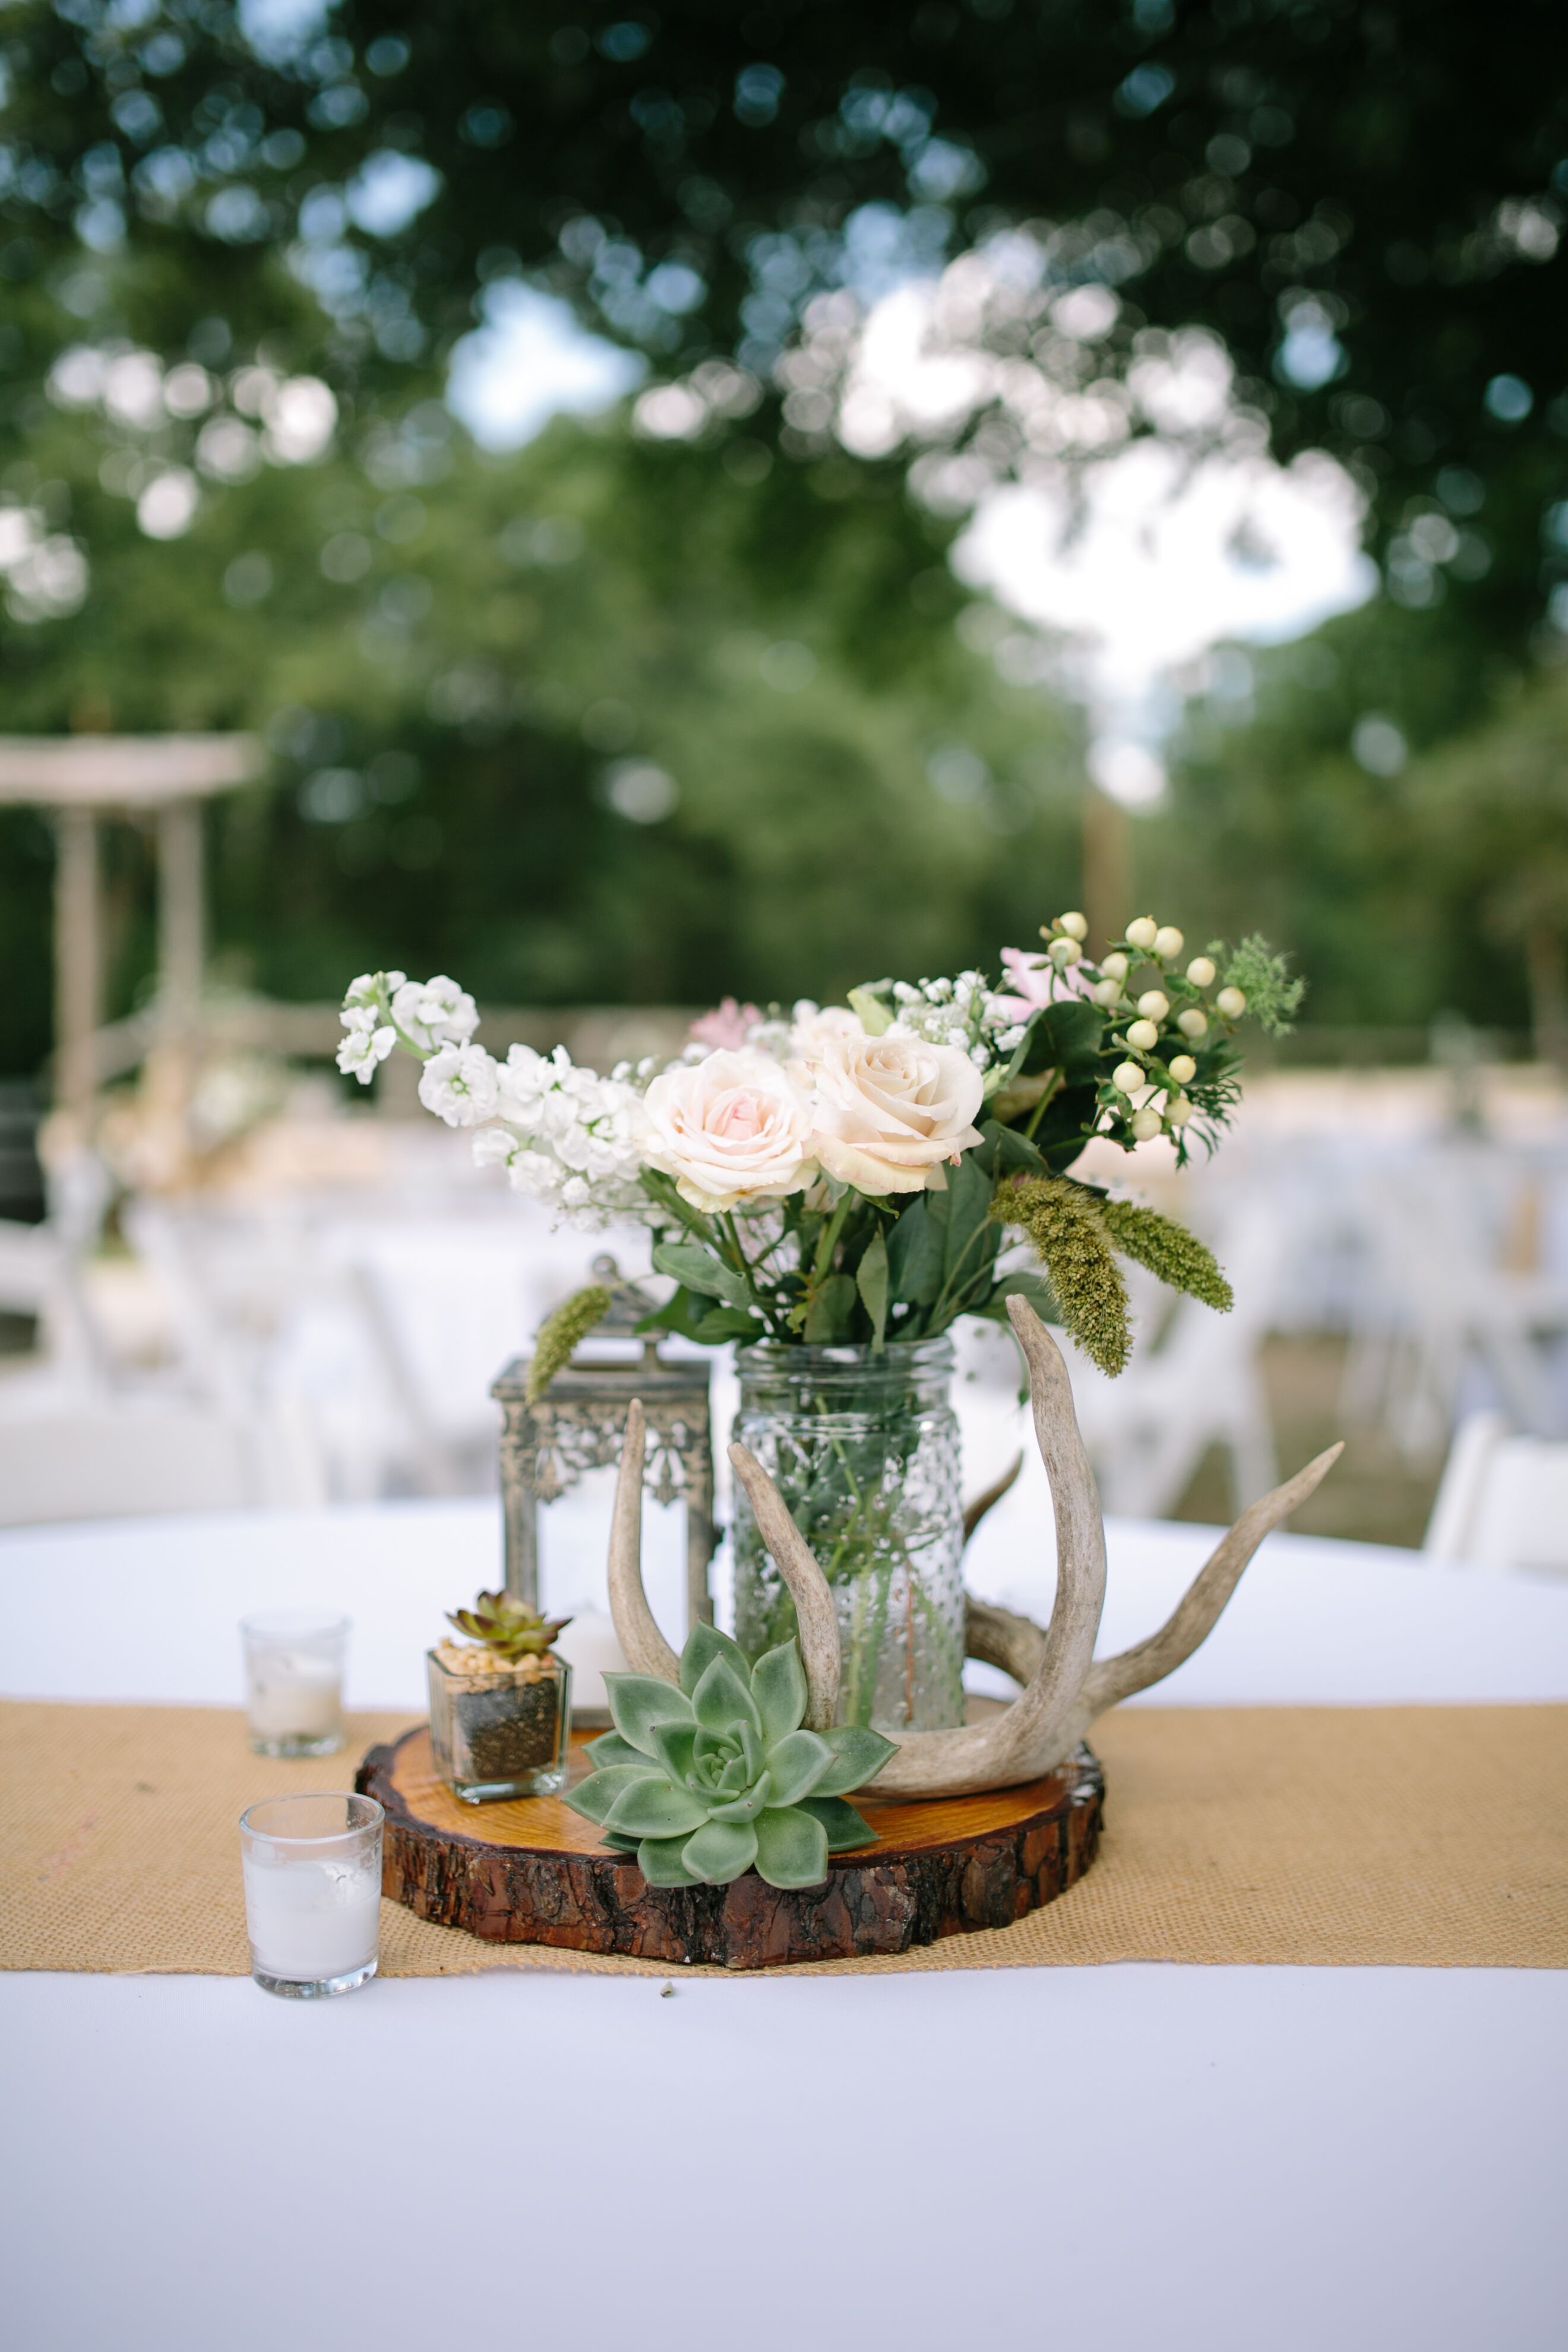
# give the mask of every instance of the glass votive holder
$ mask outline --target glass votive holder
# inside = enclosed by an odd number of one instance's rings
[[[294,2000],[328,1997],[353,1990],[374,1975],[377,1966],[383,1864],[383,1807],[372,1798],[340,1792],[302,1792],[258,1801],[240,1819],[242,1872],[253,1979],[267,1991]]]
[[[252,1751],[270,1758],[310,1758],[333,1753],[344,1745],[342,1696],[343,1663],[350,1620],[329,1612],[275,1611],[249,1616],[241,1623],[246,1668],[247,1721]]]
[[[436,1770],[459,1800],[471,1804],[552,1793],[565,1784],[571,1717],[571,1668],[551,1651],[508,1663],[477,1648],[447,1642],[426,1653],[431,1749]]]

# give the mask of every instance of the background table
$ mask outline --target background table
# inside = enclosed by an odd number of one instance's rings
[[[463,1979],[382,1981],[344,2001],[299,2009],[235,1979],[16,1976],[0,1980],[6,2085],[3,2187],[9,2329],[28,2352],[411,2351],[437,2336],[657,2351],[736,2342],[754,2352],[1093,2343],[1096,2352],[1556,2351],[1568,2326],[1560,2252],[1568,2116],[1568,1973],[1126,1967],[682,1983],[500,1972]],[[500,1528],[493,1506],[464,1504],[43,1530],[0,1538],[0,1682],[12,1696],[218,1701],[239,1696],[236,1619],[248,1609],[307,1599],[353,1614],[352,1703],[418,1706],[421,1652],[447,1607],[497,1573]],[[1209,1643],[1158,1695],[1163,1703],[1568,1699],[1568,1587],[1426,1565],[1416,1555],[1280,1537],[1266,1547]],[[1207,1548],[1201,1529],[1111,1523],[1107,1647],[1148,1631],[1174,1599]],[[1048,1607],[1049,1553],[1023,1504],[983,1528],[971,1572],[978,1590]],[[617,2184],[605,2146],[618,2105],[633,2151]]]

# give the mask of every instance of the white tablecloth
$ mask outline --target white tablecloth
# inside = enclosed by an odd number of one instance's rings
[[[6,2336],[28,2352],[421,2352],[436,2337],[692,2352],[1087,2346],[1113,2352],[1556,2352],[1568,2333],[1561,2254],[1568,2110],[1568,1973],[1126,1967],[890,1977],[682,1981],[667,2000],[651,1981],[529,1974],[388,1982],[319,2008],[272,2001],[243,1979],[18,1976],[0,1980]],[[307,1598],[353,1614],[352,1702],[417,1705],[420,1653],[447,1607],[498,1570],[495,1508],[464,1504],[17,1533],[0,1538],[0,1685],[14,1695],[212,1701],[238,1697],[236,1619],[247,1609]],[[1279,1537],[1261,1554],[1209,1644],[1158,1695],[1166,1703],[1568,1698],[1568,1587],[1428,1566],[1409,1553]],[[1205,1552],[1201,1530],[1113,1524],[1106,1647],[1157,1622]],[[1049,1566],[1018,1569],[1022,1522],[1003,1510],[978,1542],[972,1580],[994,1594],[1048,1606]],[[618,2116],[628,2152],[618,2171],[608,2151]]]

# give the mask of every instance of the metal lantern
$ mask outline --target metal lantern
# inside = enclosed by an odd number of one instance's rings
[[[715,1544],[709,1365],[703,1360],[662,1359],[656,1337],[646,1337],[639,1357],[584,1363],[574,1360],[557,1373],[542,1397],[531,1402],[526,1389],[531,1358],[521,1356],[506,1367],[490,1390],[504,1412],[500,1451],[507,1592],[533,1609],[539,1605],[539,1511],[572,1489],[586,1470],[619,1465],[629,1402],[640,1398],[647,1422],[644,1491],[662,1505],[682,1496],[685,1502],[688,1622],[713,1622],[708,1568]],[[630,1340],[649,1303],[624,1282],[613,1257],[594,1260],[594,1278],[613,1287],[613,1303],[593,1337]]]

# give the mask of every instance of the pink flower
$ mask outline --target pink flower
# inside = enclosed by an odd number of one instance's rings
[[[1093,984],[1081,962],[1058,974],[1047,957],[1008,947],[1001,951],[1001,960],[1011,975],[1019,993],[997,996],[994,1001],[998,1013],[1016,1023],[1026,1023],[1062,992],[1085,997],[1091,995]]]
[[[752,1004],[740,1005],[733,996],[726,996],[719,1006],[691,1023],[689,1034],[693,1039],[720,1050],[738,1050],[744,1046],[751,1031],[763,1018],[759,1009]]]
[[[682,1197],[703,1213],[722,1213],[741,1203],[773,1202],[806,1188],[816,1177],[810,1108],[784,1069],[764,1053],[721,1048],[699,1063],[672,1065],[652,1081],[641,1106],[641,1144],[647,1162],[672,1177]]]
[[[1046,958],[1012,948],[1004,948],[1000,955],[1019,992],[1014,995],[1000,995],[994,1000],[997,1010],[1015,1022],[1026,1022],[1052,1001],[1052,969]]]

